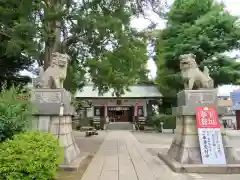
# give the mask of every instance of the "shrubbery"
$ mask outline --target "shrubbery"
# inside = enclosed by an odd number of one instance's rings
[[[29,120],[32,116],[32,112],[31,105],[29,98],[30,97],[28,92],[16,87],[12,87],[9,89],[7,89],[3,87],[1,92],[0,93],[0,142],[4,141],[5,139],[10,138],[15,134],[20,132],[24,132],[29,124]]]
[[[176,127],[176,117],[171,115],[165,115],[163,116],[162,116],[161,120],[163,123],[163,129],[175,129]]]
[[[49,180],[54,178],[56,174],[55,174],[59,164],[62,162],[63,153],[63,149],[59,147],[58,139],[53,136],[52,134],[40,132],[26,132],[14,135],[12,139],[8,139],[0,144],[0,179],[3,180]]]
[[[161,121],[163,124],[163,128],[166,129],[175,129],[176,127],[176,117],[171,115],[159,114],[160,115],[155,115],[147,118],[147,120],[146,125],[147,125],[155,127],[160,130],[161,128]]]
[[[26,89],[22,89],[17,87],[12,87],[9,89],[2,87],[0,94],[0,180],[50,180],[54,178],[57,171],[58,166],[62,161],[63,153],[63,149],[59,146],[58,139],[51,134],[42,132],[34,132],[28,131],[32,116],[32,106],[30,100],[30,93]]]

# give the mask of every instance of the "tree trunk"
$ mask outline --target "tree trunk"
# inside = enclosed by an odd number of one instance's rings
[[[51,65],[52,57],[52,53],[55,52],[60,52],[61,40],[61,22],[57,20],[50,20],[52,21],[44,22],[46,29],[48,29],[48,33],[52,33],[54,34],[54,38],[53,39],[49,38],[45,43],[44,60],[43,58],[44,66],[44,70],[45,70]],[[47,4],[48,8],[56,7],[57,8],[61,8],[61,2],[57,0],[49,0]]]
[[[55,24],[55,40],[53,48],[53,52],[60,52],[61,50],[61,23],[60,21],[56,21]]]
[[[51,64],[52,55],[53,49],[50,45],[48,46],[49,45],[45,45],[44,60],[43,58],[44,66],[44,70],[46,70]]]

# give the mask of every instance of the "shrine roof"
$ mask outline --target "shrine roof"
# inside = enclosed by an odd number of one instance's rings
[[[164,96],[159,92],[158,88],[154,85],[133,85],[128,87],[130,91],[125,91],[125,94],[121,95],[122,96],[118,98],[135,98],[154,99],[158,99]],[[112,95],[113,89],[111,89],[107,92],[102,95],[99,95],[98,90],[99,89],[94,89],[92,84],[87,84],[89,85],[84,86],[82,90],[77,91],[75,95],[76,98],[88,99],[101,98],[101,99],[106,98],[117,98],[117,97]]]

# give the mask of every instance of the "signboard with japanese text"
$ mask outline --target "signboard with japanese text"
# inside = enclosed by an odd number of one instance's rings
[[[220,128],[220,122],[218,118],[218,113],[217,115],[216,107],[214,106],[200,106],[198,107],[197,108],[196,115],[197,123],[197,127],[200,128]]]
[[[121,107],[108,107],[108,110],[113,111],[125,111],[129,110],[129,107],[123,107],[119,106]]]
[[[203,164],[226,164],[225,152],[224,151],[222,139],[221,130],[220,128],[221,126],[215,106],[200,106],[196,108],[196,116],[198,132],[201,153],[202,159]]]

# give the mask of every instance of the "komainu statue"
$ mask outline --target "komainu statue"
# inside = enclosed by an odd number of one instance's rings
[[[209,70],[205,65],[203,73],[199,68],[195,60],[196,56],[194,54],[190,53],[191,54],[186,54],[182,55],[179,57],[180,61],[180,65],[181,75],[183,79],[185,89],[191,90],[194,89],[212,89],[214,88],[214,84],[213,80],[209,75]]]
[[[61,54],[57,52],[56,52],[51,55],[53,55],[51,64],[44,72],[43,67],[40,68],[40,72],[39,76],[36,80],[34,84],[35,87],[38,88],[45,88],[54,89],[63,88],[63,84],[65,79],[66,79],[67,69],[69,59],[70,59],[68,55],[66,54]]]

